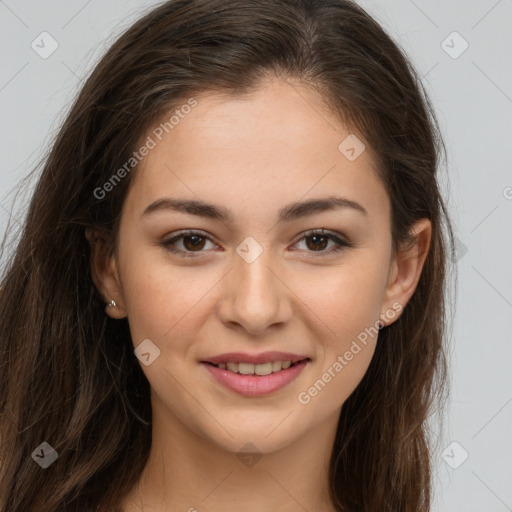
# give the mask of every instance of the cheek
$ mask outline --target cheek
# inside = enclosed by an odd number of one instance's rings
[[[324,274],[318,273],[310,279],[303,280],[296,290],[297,295],[301,297],[305,305],[304,314],[309,311],[308,315],[316,325],[316,331],[320,341],[318,348],[318,365],[298,400],[300,404],[314,403],[310,410],[328,410],[332,411],[341,406],[355,389],[366,373],[374,354],[378,333],[376,322],[379,318],[386,273],[384,262],[376,258],[365,257],[361,253]]]
[[[121,270],[123,285],[123,291],[131,330],[135,345],[146,338],[152,339],[156,343],[165,343],[167,339],[178,339],[176,333],[181,329],[188,318],[194,315],[194,309],[200,302],[207,290],[213,287],[217,280],[211,273],[207,274],[201,273],[197,269],[173,266],[162,261],[161,255],[157,258],[151,256],[150,252],[139,251],[128,252]]]
[[[304,304],[317,318],[325,329],[327,345],[336,348],[343,347],[351,338],[355,337],[364,329],[374,325],[379,316],[383,296],[386,274],[384,266],[375,260],[364,259],[355,255],[341,264],[324,272],[311,272],[310,276],[296,281],[294,291]]]
[[[346,351],[338,351],[325,361],[322,368],[299,394],[297,398],[298,402],[307,408],[305,412],[313,416],[322,417],[327,413],[331,413],[340,408],[360,383],[367,371],[375,350],[375,342],[369,343],[365,346],[356,342],[355,346],[350,344]]]
[[[309,310],[309,318],[316,318],[316,334],[318,338],[317,353],[318,360],[306,384],[297,397],[298,402],[306,407],[309,415],[321,417],[327,412],[333,412],[343,404],[360,383],[367,371],[375,351],[378,334],[376,323],[380,312],[378,297],[381,292],[379,281],[371,277],[369,272],[357,275],[349,273],[339,272],[323,282],[316,280],[317,284],[324,284],[323,289],[303,286],[302,292]]]

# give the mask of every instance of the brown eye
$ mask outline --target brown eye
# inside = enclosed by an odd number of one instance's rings
[[[327,246],[329,239],[330,238],[324,235],[311,235],[307,237],[304,238],[311,241],[311,243],[306,243],[307,247],[313,251],[318,250],[323,250]]]
[[[326,256],[340,251],[344,248],[353,247],[352,243],[348,241],[333,233],[326,232],[322,229],[320,230],[315,230],[304,233],[302,238],[297,243],[301,243],[304,239],[305,250],[308,252],[319,253],[318,256]],[[329,250],[329,242],[333,243]]]
[[[201,250],[204,246],[205,242],[205,238],[201,236],[197,235],[191,235],[187,236],[182,236],[183,241],[183,245],[187,250],[194,251],[198,249]]]
[[[197,254],[199,255],[206,250],[204,250],[207,243],[211,243],[215,248],[215,245],[209,237],[200,232],[186,231],[187,232],[182,232],[161,243],[164,248],[169,251],[186,257],[193,257]]]

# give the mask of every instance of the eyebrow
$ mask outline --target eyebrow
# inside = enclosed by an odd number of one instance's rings
[[[141,216],[146,217],[157,211],[167,210],[176,211],[211,219],[229,223],[234,221],[234,216],[229,210],[224,207],[212,204],[199,200],[195,200],[171,198],[166,197],[157,200],[147,206]],[[368,217],[368,211],[360,204],[352,200],[337,196],[331,196],[324,198],[312,199],[300,202],[295,202],[287,205],[278,211],[278,222],[287,222],[307,216],[323,212],[349,208],[356,211]]]

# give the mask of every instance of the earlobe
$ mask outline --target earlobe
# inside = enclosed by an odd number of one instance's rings
[[[386,319],[386,312],[396,303],[401,304],[400,313],[404,309],[414,292],[419,281],[424,264],[430,248],[431,236],[431,222],[425,218],[417,221],[411,228],[410,233],[412,237],[412,241],[405,246],[400,248],[394,258],[390,272],[388,283],[385,293],[381,318],[384,325],[388,325],[393,322]],[[393,315],[395,320],[401,315]]]
[[[94,284],[102,296],[105,302],[105,312],[113,318],[118,319],[126,317],[121,287],[118,272],[116,259],[112,247],[108,242],[105,236],[87,227],[85,234],[91,249],[91,273]]]

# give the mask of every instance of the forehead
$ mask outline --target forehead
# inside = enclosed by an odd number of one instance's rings
[[[368,205],[367,209],[384,211],[389,208],[388,198],[383,185],[378,178],[371,150],[360,134],[352,133],[327,107],[315,91],[301,84],[274,80],[266,82],[249,94],[235,96],[213,91],[194,96],[195,106],[171,111],[144,136],[151,138],[154,144],[137,169],[129,196],[130,204],[141,213],[150,202],[166,195],[203,200],[218,204],[232,204],[236,210],[251,208],[255,211],[305,198],[337,194]],[[183,105],[192,104],[185,99]]]

